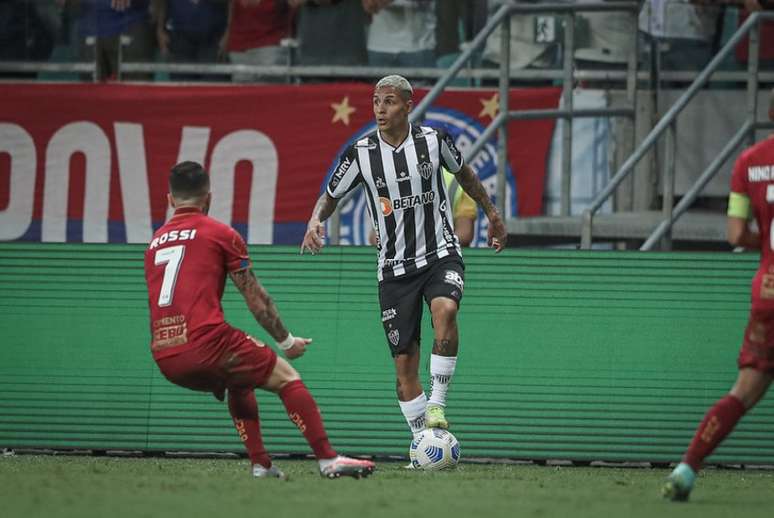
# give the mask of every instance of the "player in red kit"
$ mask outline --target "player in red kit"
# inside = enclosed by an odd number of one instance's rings
[[[273,464],[263,445],[254,388],[261,388],[278,394],[290,418],[304,435],[318,460],[321,475],[331,478],[343,476],[365,477],[375,470],[374,462],[339,456],[330,445],[317,405],[295,369],[269,347],[225,322],[221,303],[226,277],[230,277],[243,296],[256,321],[273,337],[288,359],[294,359],[304,354],[310,339],[295,337],[285,328],[271,298],[253,274],[245,243],[235,230],[207,216],[210,203],[209,177],[200,164],[184,161],[173,168],[169,178],[169,202],[175,209],[174,215],[155,234],[145,253],[145,272],[149,299],[153,356],[163,375],[173,383],[193,390],[211,392],[222,402],[227,392],[229,411],[250,458],[253,476],[285,478],[284,474]]]
[[[738,359],[739,374],[736,382],[730,392],[710,408],[697,430],[682,460],[669,476],[663,487],[664,496],[673,500],[686,500],[690,495],[696,476],[704,460],[733,429],[742,416],[762,398],[771,384],[774,374],[774,237],[772,225],[774,214],[774,138],[771,137],[745,150],[735,163],[731,181],[727,228],[728,240],[732,245],[748,248],[758,248],[761,252],[760,265],[752,282],[750,314]],[[774,91],[772,91],[768,117],[774,122]],[[754,216],[759,231],[750,229],[749,223]]]

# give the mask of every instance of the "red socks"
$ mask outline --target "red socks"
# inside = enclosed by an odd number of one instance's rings
[[[252,389],[228,389],[228,407],[238,433],[247,450],[251,463],[260,465],[267,469],[271,467],[272,461],[265,449],[261,434],[257,403],[254,393]]]
[[[707,413],[698,428],[683,459],[694,471],[698,472],[705,458],[711,454],[717,446],[732,430],[747,410],[741,400],[731,395],[728,395],[718,401]]]
[[[279,394],[290,418],[303,434],[313,451],[316,459],[328,459],[338,456],[330,444],[316,403],[307,388],[301,380],[296,380],[285,385]]]
[[[285,407],[290,418],[303,434],[310,445],[317,459],[325,459],[334,458],[338,456],[329,443],[318,407],[308,390],[300,379],[289,383],[280,391],[279,395]],[[252,389],[228,389],[228,407],[238,433],[247,450],[251,463],[260,465],[266,468],[271,467],[272,461],[265,449],[261,434],[257,402]]]

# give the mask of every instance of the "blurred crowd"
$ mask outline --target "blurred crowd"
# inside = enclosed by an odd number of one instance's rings
[[[95,61],[99,80],[116,79],[119,62],[226,63],[256,65],[335,65],[403,68],[420,67],[448,67],[506,0],[1,0],[0,5],[0,61]],[[642,0],[638,21],[626,13],[584,13],[576,16],[574,57],[579,68],[623,69],[635,47],[634,35],[638,33],[641,63],[658,54],[658,66],[664,70],[696,70],[702,68],[752,11],[774,9],[774,3],[763,0]],[[562,18],[548,15],[513,16],[511,20],[510,65],[514,69],[562,67]],[[171,80],[230,80],[238,82],[285,81],[285,76],[241,73],[226,77],[190,73],[169,75]],[[475,57],[475,66],[494,67],[500,64],[500,37],[497,29]],[[764,69],[774,62],[774,23],[763,24],[760,53]],[[729,67],[741,66],[748,60],[746,43],[739,46]],[[154,79],[152,74],[121,74],[124,79]],[[585,3],[592,0],[554,0],[554,3]]]

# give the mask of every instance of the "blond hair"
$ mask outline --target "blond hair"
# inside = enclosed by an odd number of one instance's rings
[[[402,97],[406,100],[410,100],[413,94],[413,89],[409,81],[401,75],[388,75],[379,80],[375,86],[375,90],[385,87],[392,87],[399,91]]]

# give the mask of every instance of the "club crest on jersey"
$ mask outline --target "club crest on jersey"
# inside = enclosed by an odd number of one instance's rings
[[[390,342],[393,346],[397,346],[399,342],[400,338],[400,335],[398,330],[396,329],[392,329],[388,334],[388,338]]]
[[[430,178],[433,172],[433,165],[429,162],[422,162],[417,165],[418,172],[419,172],[422,178],[426,180]]]

